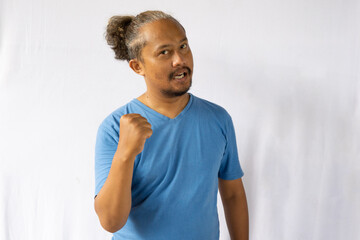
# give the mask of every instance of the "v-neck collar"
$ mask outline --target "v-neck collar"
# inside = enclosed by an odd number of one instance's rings
[[[140,101],[136,98],[133,99],[133,102],[139,106],[143,109],[158,117],[164,120],[171,121],[177,121],[183,117],[190,107],[193,101],[193,97],[194,97],[191,93],[187,93],[189,94],[189,99],[187,104],[183,110],[174,118],[170,118],[160,113],[149,107]]]

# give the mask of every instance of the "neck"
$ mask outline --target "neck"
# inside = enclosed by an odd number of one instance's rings
[[[187,93],[181,96],[173,97],[169,97],[154,95],[147,91],[136,99],[140,100],[139,101],[156,111],[163,115],[164,115],[170,118],[174,118],[184,109],[188,102],[191,96]]]

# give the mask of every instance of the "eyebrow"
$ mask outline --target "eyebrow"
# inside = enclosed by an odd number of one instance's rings
[[[161,45],[155,49],[158,50],[159,50],[163,48],[166,48],[172,45],[168,44],[163,44],[165,45]],[[188,40],[186,36],[185,38],[178,42],[180,43]]]

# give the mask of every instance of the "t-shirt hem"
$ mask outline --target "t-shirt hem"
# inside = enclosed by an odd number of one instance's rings
[[[224,176],[220,176],[218,177],[224,180],[233,180],[241,178],[244,176],[244,173],[237,173],[235,174],[229,174]]]

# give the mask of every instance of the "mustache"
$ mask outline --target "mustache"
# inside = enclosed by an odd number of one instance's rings
[[[175,70],[175,71],[169,74],[169,78],[170,80],[174,78],[175,74],[175,72],[178,70]],[[187,74],[191,75],[189,74],[191,74],[191,69],[189,67],[186,66],[182,68],[185,68],[187,70]]]

